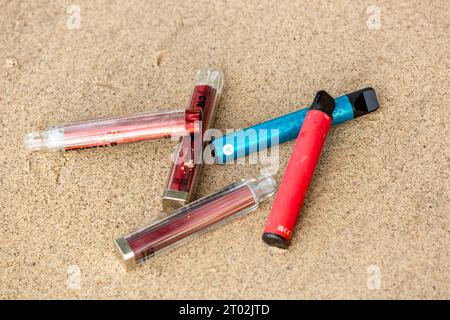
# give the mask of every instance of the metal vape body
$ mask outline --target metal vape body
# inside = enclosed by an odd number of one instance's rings
[[[299,134],[277,194],[262,237],[265,242],[270,245],[282,248],[287,248],[307,191],[309,185],[311,181],[325,141],[332,122],[332,115],[335,104],[334,99],[324,91],[319,91],[316,96],[315,101],[307,113],[302,127]]]
[[[288,141],[295,139],[299,133],[309,108],[305,108],[294,112],[235,132],[215,139],[211,143],[211,147],[214,153],[215,162],[219,164],[223,164],[259,151],[277,144],[281,144]],[[335,100],[335,109],[333,113],[333,125],[339,124],[376,110],[379,106],[374,89],[370,88],[366,88],[337,98]]]
[[[219,191],[193,202],[186,206],[175,211],[168,216],[136,231],[115,240],[119,255],[129,270],[137,265],[156,255],[186,242],[196,236],[233,219],[244,215],[258,208],[260,202],[268,198],[274,194],[276,187],[276,183],[270,175],[263,175],[255,179],[244,180],[230,185]]]
[[[122,116],[101,118],[64,124],[51,127],[45,131],[29,133],[25,136],[24,143],[26,148],[30,150],[69,150],[108,146],[141,141],[155,140],[164,138],[184,136],[199,132],[199,126],[201,119],[201,110],[178,110],[174,111],[150,112]]]
[[[222,71],[207,69],[197,71],[196,79],[192,95],[187,110],[200,110],[202,114],[201,130],[188,136],[180,138],[179,143],[173,154],[172,165],[165,190],[162,197],[163,208],[167,211],[173,210],[182,207],[191,201],[195,192],[202,163],[202,159],[203,149],[205,145],[203,141],[203,133],[212,126],[217,106],[219,101],[223,86],[224,79]]]

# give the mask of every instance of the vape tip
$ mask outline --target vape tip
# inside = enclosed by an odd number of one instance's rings
[[[262,236],[262,240],[267,244],[270,246],[277,247],[283,249],[287,249],[289,246],[289,240],[288,240],[277,234],[268,232],[265,232]]]
[[[42,150],[57,150],[61,148],[63,143],[64,134],[62,130],[58,128],[53,128],[46,131],[32,132],[25,135],[23,142],[26,149],[31,151]]]
[[[267,173],[265,173],[254,179],[250,180],[250,184],[253,188],[253,192],[257,197],[259,202],[263,201],[270,197],[275,193],[277,186],[275,181],[271,174]]]
[[[33,132],[26,134],[23,141],[24,143],[24,147],[28,150],[33,151],[37,150],[46,149],[47,143],[47,136],[45,132]]]
[[[313,102],[310,108],[312,110],[317,110],[322,111],[326,113],[332,117],[332,114],[334,110],[335,106],[335,101],[326,91],[322,90],[317,92]]]
[[[347,95],[348,98],[353,107],[354,117],[358,117],[377,110],[379,107],[379,103],[374,88],[368,87],[361,90],[353,92]]]
[[[220,93],[221,93],[223,89],[224,79],[224,75],[222,71],[217,69],[201,69],[197,71],[196,80],[196,85],[206,85],[210,86],[214,88]]]

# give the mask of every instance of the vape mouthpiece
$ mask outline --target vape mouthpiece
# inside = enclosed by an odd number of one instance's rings
[[[224,77],[223,73],[221,70],[209,69],[202,69],[197,71],[196,78],[196,85],[206,85],[211,87],[217,90],[217,91],[220,95],[223,89],[224,79]]]
[[[317,92],[313,102],[310,108],[310,110],[318,110],[327,113],[331,118],[335,107],[335,102],[334,98],[329,95],[326,91],[321,90]]]
[[[54,128],[46,131],[38,131],[29,133],[25,135],[24,140],[24,145],[26,149],[31,151],[42,150],[59,150],[64,139],[64,131],[59,128]]]
[[[348,98],[352,106],[355,118],[377,110],[379,107],[379,103],[374,88],[368,87],[361,90],[353,92],[347,95]]]
[[[263,201],[273,195],[276,189],[276,183],[274,179],[271,174],[266,173],[254,179],[249,180],[249,183],[252,187],[252,189],[255,195],[259,202]]]

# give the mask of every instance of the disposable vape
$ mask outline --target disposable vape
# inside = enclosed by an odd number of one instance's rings
[[[203,141],[203,133],[210,128],[213,122],[216,109],[219,101],[223,86],[224,79],[221,71],[209,69],[197,71],[196,79],[192,95],[187,110],[202,110],[202,128],[198,134],[192,134],[189,136],[180,138],[179,144],[174,153],[174,157],[172,166],[169,175],[166,188],[162,197],[163,208],[167,211],[176,209],[190,202],[194,194],[197,184],[202,162],[202,155],[205,144]]]
[[[309,108],[305,108],[294,112],[235,132],[212,140],[210,147],[214,155],[216,163],[221,164],[232,162],[236,159],[267,148],[270,148],[272,144],[280,144],[296,138],[304,121]],[[366,88],[337,98],[335,100],[335,108],[333,114],[333,125],[339,124],[377,110],[379,105],[376,95],[375,90],[371,88]]]
[[[255,179],[244,180],[230,185],[219,191],[191,203],[175,211],[168,216],[136,231],[115,240],[115,244],[120,257],[125,263],[128,269],[132,269],[137,265],[158,254],[190,240],[195,236],[227,222],[234,218],[242,216],[258,208],[260,202],[268,198],[274,194],[276,187],[274,179],[269,175],[262,175]]]
[[[184,110],[140,113],[138,114],[94,119],[53,126],[45,131],[37,132],[33,132],[26,135],[24,141],[25,148],[32,150],[70,150],[106,146],[111,146],[125,143],[166,138],[174,136],[185,136],[199,131],[202,117],[201,110],[190,109]]]
[[[332,116],[335,105],[334,99],[324,91],[319,91],[316,96],[312,105],[307,113],[302,127],[299,134],[277,194],[263,234],[262,238],[268,245],[284,248],[288,247],[292,233],[302,206],[308,187],[311,181],[325,141],[332,122]]]

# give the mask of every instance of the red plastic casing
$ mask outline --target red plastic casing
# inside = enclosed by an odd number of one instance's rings
[[[312,179],[315,168],[319,160],[323,146],[332,122],[332,117],[323,111],[315,110],[309,110],[306,115],[305,120],[300,131],[277,194],[267,223],[263,233],[272,233],[280,236],[289,241],[296,223],[309,185]]]

